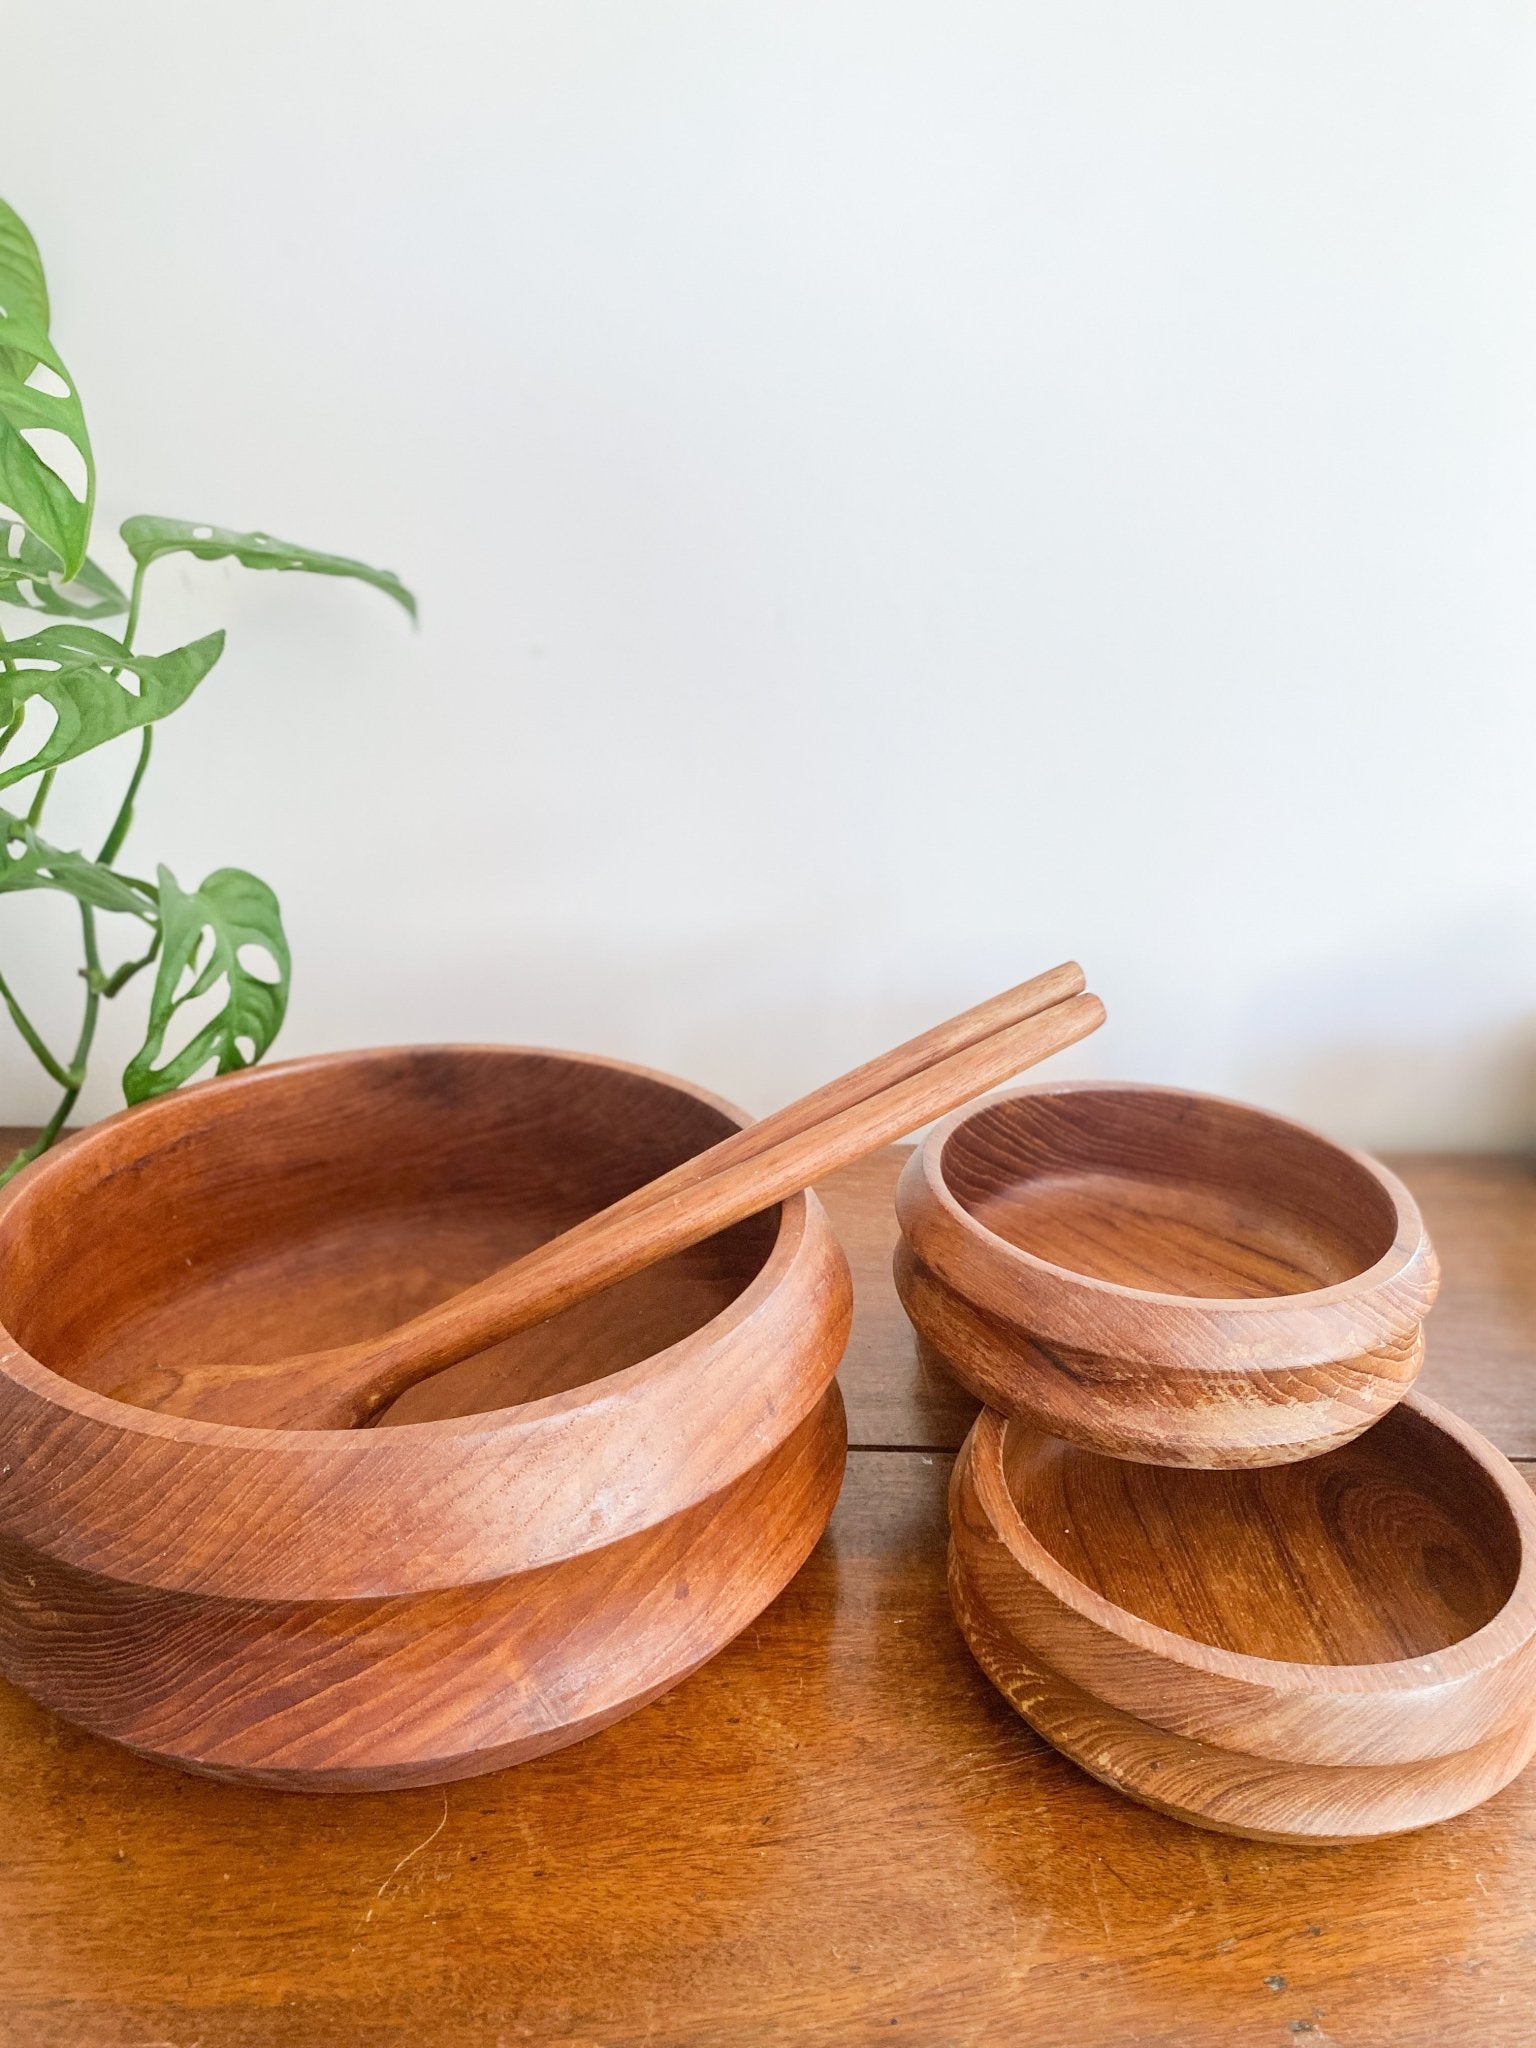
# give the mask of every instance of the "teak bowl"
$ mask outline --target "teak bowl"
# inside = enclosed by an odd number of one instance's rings
[[[1438,1285],[1438,1266],[1412,1196],[1386,1169],[1293,1123],[1243,1105],[1168,1088],[1059,1082],[988,1101],[939,1125],[907,1164],[896,1195],[903,1240],[896,1257],[897,1289],[920,1338],[981,1401],[1091,1449],[1153,1463],[1215,1467],[1308,1458],[1361,1432],[1404,1395],[1423,1362],[1422,1324]]]
[[[1321,1843],[1396,1833],[1464,1812],[1506,1784],[1536,1751],[1536,1505],[1522,1476],[1471,1428],[1413,1394],[1363,1436],[1310,1462],[1216,1472],[1154,1467],[1106,1458],[985,1410],[961,1451],[951,1488],[950,1594],[961,1628],[984,1671],[1039,1733],[1087,1771],[1149,1806],[1210,1829],[1276,1841]]]
[[[357,1053],[275,1066],[193,1088],[100,1124],[19,1176],[0,1205],[0,1671],[66,1719],[147,1755],[218,1775],[312,1790],[424,1785],[489,1771],[573,1742],[664,1692],[739,1633],[792,1577],[820,1535],[840,1485],[846,1433],[834,1375],[851,1314],[848,1268],[815,1197],[797,1197],[415,1389],[374,1430],[261,1430],[162,1417],[99,1392],[148,1359],[267,1359],[381,1332],[721,1137],[741,1121],[725,1105],[689,1086],[612,1061],[510,1048],[441,1048]]]

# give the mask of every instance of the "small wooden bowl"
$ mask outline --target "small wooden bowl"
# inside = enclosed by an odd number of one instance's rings
[[[275,1066],[191,1089],[98,1125],[21,1175],[0,1203],[0,1671],[69,1721],[151,1756],[217,1775],[312,1790],[424,1785],[482,1773],[574,1742],[670,1688],[745,1627],[794,1574],[820,1535],[840,1485],[846,1437],[833,1375],[847,1335],[851,1297],[847,1264],[814,1197],[798,1197],[420,1387],[372,1431],[273,1431],[164,1418],[101,1393],[149,1358],[259,1360],[327,1346],[387,1329],[728,1133],[741,1119],[702,1091],[616,1062],[510,1048],[442,1048],[358,1053]]]
[[[951,1490],[950,1592],[959,1625],[987,1675],[1040,1734],[1093,1775],[1151,1807],[1206,1828],[1275,1841],[1321,1844],[1407,1831],[1466,1810],[1505,1785],[1536,1751],[1536,1504],[1522,1476],[1474,1430],[1421,1396],[1411,1395],[1363,1436],[1310,1462],[1217,1472],[1160,1468],[1102,1457],[985,1410],[960,1453]]]
[[[1374,1161],[1261,1110],[1183,1091],[1120,1084],[1068,1083],[1026,1088],[941,1123],[907,1164],[896,1195],[903,1240],[896,1257],[897,1288],[919,1336],[980,1400],[1086,1447],[1131,1460],[1212,1467],[1306,1459],[1361,1432],[1404,1395],[1423,1362],[1422,1322],[1438,1286],[1438,1266],[1414,1201],[1399,1181]]]

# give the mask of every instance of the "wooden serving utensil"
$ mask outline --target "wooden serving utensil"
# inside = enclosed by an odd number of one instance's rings
[[[822,1176],[908,1133],[1090,1034],[1104,1019],[1103,1003],[1083,990],[1082,970],[1068,962],[902,1045],[701,1153],[520,1259],[386,1333],[323,1351],[255,1365],[156,1366],[111,1389],[113,1398],[167,1414],[255,1427],[345,1429],[367,1424],[409,1387],[800,1191]]]

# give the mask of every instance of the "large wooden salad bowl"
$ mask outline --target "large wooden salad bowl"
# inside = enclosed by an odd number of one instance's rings
[[[111,1119],[36,1163],[0,1199],[0,1672],[68,1720],[149,1756],[218,1775],[313,1791],[422,1785],[490,1771],[575,1741],[659,1695],[720,1649],[775,1597],[816,1543],[839,1490],[846,1439],[835,1373],[851,1315],[848,1269],[817,1199],[801,1195],[411,1390],[371,1430],[259,1430],[168,1417],[112,1399],[105,1390],[156,1359],[267,1360],[385,1330],[714,1142],[742,1119],[690,1085],[604,1059],[499,1047],[428,1047],[307,1059],[205,1084]]]

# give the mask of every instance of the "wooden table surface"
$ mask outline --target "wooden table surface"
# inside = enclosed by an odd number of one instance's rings
[[[996,2043],[1129,2048],[1536,2043],[1536,1769],[1479,1811],[1423,1834],[1338,1850],[1289,1850],[1199,1833],[1129,1804],[1061,1760],[1009,1711],[971,1663],[948,1613],[943,1584],[945,1481],[974,1404],[919,1364],[888,1279],[894,1152],[840,1176],[824,1191],[855,1268],[859,1315],[842,1376],[854,1447],[832,1527],[801,1575],[746,1635],[679,1690],[587,1743],[500,1776],[436,1790],[317,1800],[207,1783],[146,1764],[71,1730],[0,1685],[0,2042],[33,2048],[496,2048],[508,2043]],[[1516,1161],[1416,1157],[1396,1161],[1421,1201],[1446,1266],[1423,1383],[1536,1471],[1536,1169]]]

